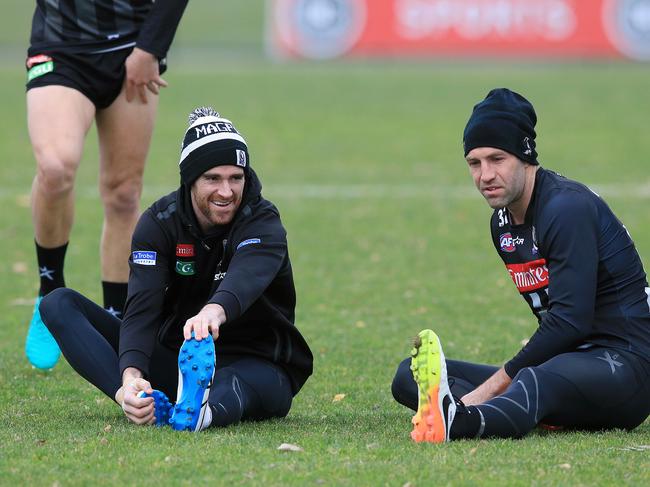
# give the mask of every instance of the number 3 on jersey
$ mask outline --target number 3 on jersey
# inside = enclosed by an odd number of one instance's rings
[[[506,208],[501,208],[503,209],[498,210],[498,215],[499,221],[498,223],[499,227],[502,227],[509,224],[508,211]]]

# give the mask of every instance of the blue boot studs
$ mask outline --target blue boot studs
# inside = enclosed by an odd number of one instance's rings
[[[212,420],[212,413],[208,403],[208,397],[215,369],[215,353],[214,342],[210,336],[200,341],[193,338],[184,342],[179,352],[178,365],[180,371],[176,405],[172,405],[167,396],[159,390],[154,390],[152,394],[142,392],[141,397],[154,397],[155,422],[156,426],[163,426],[169,424],[175,430],[200,431],[208,427]]]

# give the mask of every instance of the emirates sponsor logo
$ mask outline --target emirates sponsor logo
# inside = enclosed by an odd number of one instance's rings
[[[192,244],[177,244],[176,247],[176,256],[179,257],[194,257],[195,255],[194,249],[194,245]]]
[[[519,264],[507,264],[506,266],[513,281],[520,293],[528,292],[544,288],[548,286],[548,270],[545,259],[539,259],[530,262]]]

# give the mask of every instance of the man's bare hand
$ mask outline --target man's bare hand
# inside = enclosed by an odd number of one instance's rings
[[[501,368],[475,389],[462,397],[461,400],[466,406],[477,405],[481,404],[491,399],[504,392],[511,383],[511,379],[507,374],[503,368]]]
[[[151,397],[138,397],[139,392],[145,392],[151,394],[153,390],[149,382],[142,378],[137,378],[125,383],[115,395],[116,400],[121,406],[127,418],[138,425],[151,424],[155,421],[154,410],[154,399]]]
[[[167,82],[160,77],[158,60],[154,55],[136,47],[128,57],[125,62],[126,74],[125,80],[126,88],[126,98],[128,102],[131,102],[137,94],[142,103],[147,104],[147,96],[145,88],[149,90],[152,94],[158,95],[160,87],[167,87]]]
[[[220,325],[226,321],[226,316],[224,308],[217,304],[206,304],[198,314],[186,321],[183,330],[184,338],[187,340],[191,339],[191,335],[193,331],[196,340],[202,340],[211,334],[215,341],[218,337]]]

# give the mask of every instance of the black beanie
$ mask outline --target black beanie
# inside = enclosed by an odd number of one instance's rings
[[[491,90],[483,101],[475,105],[471,116],[464,130],[463,143],[465,157],[472,150],[478,147],[492,147],[504,150],[514,155],[523,161],[533,165],[538,165],[535,140],[536,134],[534,128],[536,124],[537,118],[532,104],[521,95],[505,88]]]
[[[182,144],[179,164],[181,183],[189,186],[204,172],[214,167],[222,165],[233,165],[241,167],[248,173],[249,161],[249,156],[246,142],[229,120],[223,118],[211,107],[201,107],[194,110],[189,116],[189,127],[186,132]]]

